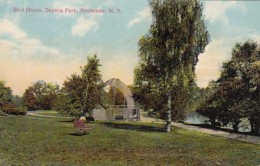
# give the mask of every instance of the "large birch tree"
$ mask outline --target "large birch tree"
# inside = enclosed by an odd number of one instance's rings
[[[186,103],[189,93],[189,87],[194,83],[195,67],[198,61],[199,54],[204,52],[205,47],[209,41],[209,35],[205,23],[202,11],[202,4],[197,0],[151,0],[150,3],[153,20],[152,24],[148,33],[139,40],[139,63],[135,71],[135,87],[142,89],[143,88],[149,88],[152,95],[156,99],[153,103],[151,107],[156,110],[166,121],[165,131],[170,132],[170,126],[172,119],[172,115],[176,115],[185,108]]]

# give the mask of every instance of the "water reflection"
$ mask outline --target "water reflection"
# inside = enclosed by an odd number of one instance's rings
[[[186,114],[184,121],[184,122],[192,124],[207,124],[206,122],[210,119],[208,118],[203,116],[195,112],[190,113]],[[241,123],[239,125],[239,131],[242,132],[249,132],[251,131],[251,127],[248,119],[244,118],[245,119],[241,119]],[[231,124],[226,125],[228,126],[221,127],[224,128],[229,129],[233,129]]]

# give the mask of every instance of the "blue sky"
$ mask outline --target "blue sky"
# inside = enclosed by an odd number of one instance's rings
[[[113,78],[118,78],[127,84],[133,83],[133,71],[138,62],[138,41],[141,36],[147,33],[152,20],[148,0],[64,0],[66,1],[54,0],[37,1],[29,0],[0,0],[0,80],[4,80],[13,90],[15,94],[21,95],[27,87],[37,80],[44,80],[50,82],[55,82],[62,84],[65,79],[73,73],[80,73],[79,66],[85,65],[87,57],[96,53],[102,64],[101,70],[104,81]],[[203,1],[205,18],[207,22],[207,26],[211,36],[211,43],[206,47],[206,51],[198,57],[200,60],[197,66],[197,83],[201,86],[206,86],[209,81],[218,77],[222,62],[230,58],[232,48],[236,42],[243,42],[250,38],[260,42],[260,2],[254,1]],[[57,9],[72,8],[79,10],[82,8],[103,9],[108,12],[104,14],[97,14],[75,13],[71,14],[63,13],[49,13],[43,12],[39,13],[13,12],[13,7],[18,8],[40,8],[45,12],[45,8]],[[122,9],[122,13],[109,14],[108,9],[115,9]]]

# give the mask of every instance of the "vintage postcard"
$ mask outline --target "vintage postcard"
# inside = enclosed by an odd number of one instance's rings
[[[260,5],[260,1],[254,0],[108,0],[0,0],[0,166],[23,165],[101,165],[210,165],[260,165]]]

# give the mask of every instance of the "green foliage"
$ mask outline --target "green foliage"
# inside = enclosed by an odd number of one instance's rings
[[[22,106],[23,106],[22,103],[18,103],[22,100],[21,99],[19,96],[14,96],[13,97],[11,88],[5,86],[5,83],[2,81],[0,81],[0,116],[5,116],[6,114],[19,115],[25,115],[26,113]]]
[[[189,102],[189,98],[192,93],[191,90],[194,84],[194,70],[198,60],[198,55],[203,52],[205,47],[209,41],[209,35],[205,25],[202,13],[202,4],[197,0],[185,0],[181,1],[175,0],[151,0],[150,3],[152,9],[153,21],[148,34],[142,37],[139,41],[139,63],[135,71],[134,93],[137,100],[143,105],[145,109],[153,109],[159,117],[169,121],[169,114],[172,113],[172,117],[175,118],[182,114]]]
[[[38,81],[31,86],[26,89],[24,94],[23,95],[25,105],[27,106],[29,110],[35,110],[39,109],[50,110],[55,107],[54,106],[57,98],[58,91],[59,93],[59,86],[56,84],[50,83],[46,83],[46,82],[42,80],[43,81]]]
[[[215,117],[225,125],[229,123],[233,125],[234,130],[238,130],[238,125],[241,121],[241,118],[247,118],[250,120],[252,132],[257,134],[259,133],[260,123],[260,81],[260,51],[259,46],[254,41],[248,41],[242,44],[237,44],[233,49],[232,56],[231,60],[223,64],[222,71],[220,78],[215,82],[215,86],[212,90],[212,94],[209,96],[204,105],[202,105],[198,112],[208,117],[213,114]]]
[[[4,112],[3,111],[0,107],[0,116],[6,116],[8,115]]]
[[[19,95],[12,95],[12,103],[17,107],[23,107],[24,106],[24,102],[23,97],[17,96]]]
[[[205,101],[201,103],[201,104],[197,109],[196,111],[200,114],[204,116],[209,118],[212,125],[215,125],[218,115],[219,110],[220,111],[219,103],[221,98],[219,97],[219,93],[215,93],[217,92],[215,91],[217,86],[216,82],[213,81],[212,80],[206,90],[205,99]],[[206,103],[208,104],[205,104]]]
[[[192,112],[196,111],[196,110],[206,99],[206,98],[208,91],[206,88],[202,88],[198,87],[195,83],[194,85],[191,89],[191,94],[189,98],[189,103],[187,107],[188,112]]]
[[[79,117],[83,114],[82,113],[80,110],[80,103],[64,92],[64,89],[62,89],[61,93],[58,95],[57,100],[55,104],[54,109],[58,111],[59,114],[69,116],[75,117]]]
[[[26,114],[26,110],[22,109],[24,108],[19,108],[17,107],[13,104],[6,104],[3,108],[3,112],[7,113],[5,114],[16,115],[25,115]]]
[[[2,81],[0,81],[0,109],[2,108],[7,104],[12,103],[12,92],[11,88],[5,86],[5,83]]]
[[[35,94],[34,93],[33,87],[30,87],[26,89],[24,94],[23,95],[24,100],[26,107],[27,105],[28,110],[36,110],[38,108]]]
[[[99,60],[95,54],[93,57],[88,57],[88,61],[86,65],[83,67],[81,67],[81,71],[82,71],[81,75],[72,74],[70,78],[69,76],[68,78],[64,83],[64,87],[62,90],[62,94],[59,95],[58,100],[57,110],[62,113],[66,113],[72,116],[78,117],[87,113],[91,115],[93,110],[100,102],[100,90],[103,84],[99,68],[101,66]]]

